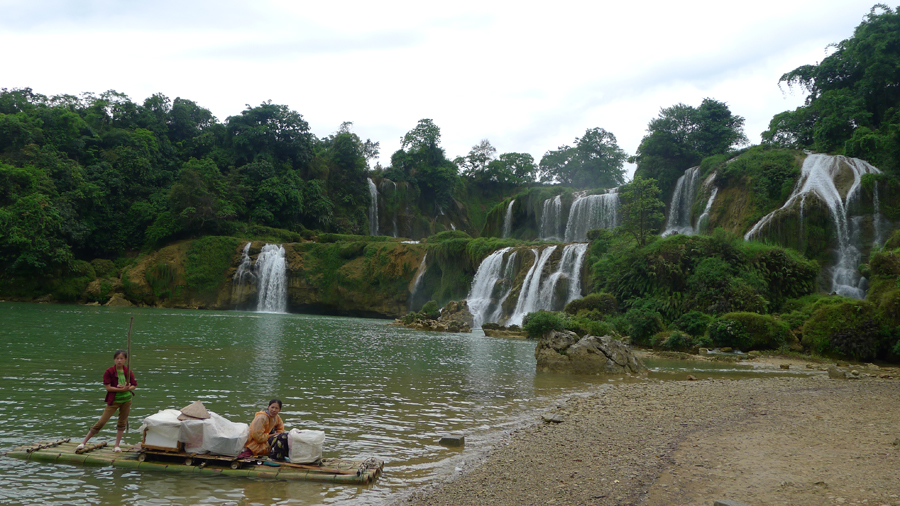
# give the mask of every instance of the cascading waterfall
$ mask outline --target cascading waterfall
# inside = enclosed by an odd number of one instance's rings
[[[539,297],[535,305],[539,309],[545,309],[552,310],[563,307],[569,302],[580,297],[581,288],[580,283],[580,274],[584,256],[588,248],[588,243],[577,243],[565,245],[556,271],[549,276],[542,282],[539,292]],[[568,282],[565,295],[557,294],[557,289],[559,282],[564,280]]]
[[[538,305],[540,293],[541,278],[541,274],[552,253],[556,250],[556,246],[549,246],[539,253],[536,249],[532,250],[536,260],[527,274],[518,299],[516,307],[508,323],[508,324],[522,325],[523,320],[526,315],[539,309]]]
[[[416,272],[413,284],[413,288],[410,295],[409,300],[409,304],[411,310],[414,306],[416,296],[421,286],[423,277],[426,270],[427,252],[423,257],[423,258]]]
[[[801,224],[803,219],[803,206],[807,197],[811,195],[818,198],[827,205],[838,236],[836,263],[832,270],[832,291],[842,295],[860,299],[864,298],[866,280],[860,276],[857,269],[861,255],[855,238],[859,233],[853,229],[852,220],[848,219],[848,209],[859,194],[861,175],[868,173],[877,174],[881,171],[861,160],[839,156],[811,154],[804,161],[801,171],[801,176],[790,197],[782,207],[766,215],[745,234],[744,239],[749,240],[759,237],[763,229],[767,229],[775,216],[799,203]],[[844,199],[835,184],[835,178],[842,170],[842,166],[847,167],[852,175],[853,181]]]
[[[603,228],[612,229],[619,225],[618,211],[619,205],[618,188],[612,188],[606,194],[594,195],[589,195],[576,198],[572,205],[565,231],[565,242],[586,242],[588,230]]]
[[[287,288],[285,251],[282,245],[266,244],[262,249],[256,261],[255,268],[258,278],[258,302],[257,311],[283,313],[287,310]]]
[[[233,278],[232,291],[232,301],[239,304],[243,301],[245,294],[245,287],[256,282],[256,275],[254,272],[252,260],[249,255],[251,244],[249,241],[243,249],[242,254],[241,261]]]
[[[396,203],[397,197],[397,183],[388,179],[383,179],[381,183],[381,194],[383,194],[392,201]],[[397,211],[394,211],[391,215],[391,221],[393,229],[392,233],[392,237],[398,237]]]
[[[512,251],[506,258],[503,270],[503,277],[500,279],[506,283],[506,289],[503,295],[499,300],[494,310],[482,323],[486,322],[498,322],[502,316],[503,306],[506,301],[513,290],[513,286],[515,278],[515,266],[517,251]]]
[[[561,194],[547,200],[543,202],[540,232],[540,239],[549,240],[560,240],[564,235],[564,231],[561,231],[562,219],[562,203]]]
[[[512,199],[507,208],[503,224],[503,238],[507,238],[510,236],[512,229],[512,212],[515,199]]]
[[[695,199],[699,183],[699,176],[700,166],[687,169],[684,174],[677,181],[672,197],[669,213],[667,220],[665,229],[662,235],[666,236],[677,233],[692,235],[695,231],[691,223],[691,208]]]
[[[368,178],[368,183],[371,202],[368,210],[369,226],[370,235],[377,236],[379,231],[378,216],[378,190],[372,178]]]
[[[474,318],[473,324],[474,328],[480,328],[491,308],[493,291],[502,271],[505,254],[513,248],[507,247],[494,252],[482,261],[473,280],[467,302],[468,307]]]

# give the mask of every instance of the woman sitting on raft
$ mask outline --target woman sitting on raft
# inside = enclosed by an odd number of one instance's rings
[[[269,455],[277,435],[285,432],[284,427],[284,423],[278,414],[281,410],[282,406],[282,401],[274,399],[269,402],[267,410],[257,412],[254,419],[250,424],[249,429],[249,436],[244,449],[236,458],[247,458],[253,456],[264,456]]]

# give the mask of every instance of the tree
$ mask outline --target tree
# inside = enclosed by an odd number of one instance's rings
[[[477,143],[465,157],[460,157],[456,160],[457,164],[462,168],[463,175],[469,176],[478,179],[487,170],[488,166],[495,158],[496,150],[486,138]]]
[[[636,240],[641,246],[645,245],[648,237],[657,233],[665,220],[663,212],[665,205],[659,198],[660,190],[655,179],[645,179],[637,175],[631,182],[622,186],[619,191],[620,209],[623,220],[622,229],[634,236]]]
[[[854,31],[853,36],[836,44],[828,45],[835,50],[818,64],[801,66],[781,76],[779,83],[791,88],[797,87],[807,94],[805,105],[792,112],[787,111],[774,116],[762,137],[765,142],[777,145],[864,157],[884,170],[900,172],[900,69],[900,7],[893,9],[883,4],[876,4]]]
[[[645,178],[655,178],[661,187],[667,190],[665,197],[674,189],[674,183],[688,168],[698,165],[705,157],[726,153],[733,148],[748,143],[743,130],[744,118],[732,114],[725,103],[706,97],[698,108],[680,103],[670,107],[661,109],[659,116],[651,120],[647,127],[648,134],[643,138],[636,155],[628,160],[638,165],[635,175]]]
[[[458,169],[456,164],[445,157],[444,151],[439,144],[441,135],[439,127],[430,119],[421,119],[416,127],[401,138],[401,148],[391,156],[391,167],[385,170],[385,176],[393,180],[408,181],[417,185],[426,201],[434,203],[438,209],[450,203],[453,189],[458,178]]]
[[[547,182],[554,181],[563,184],[568,184],[584,188],[608,188],[618,186],[624,182],[624,172],[623,165],[627,157],[626,153],[617,145],[617,140],[613,134],[601,128],[590,128],[581,138],[576,138],[574,147],[566,145],[561,146],[555,151],[548,151],[542,158],[540,164],[541,180]]]
[[[301,114],[291,110],[285,105],[276,105],[268,101],[257,107],[248,106],[240,115],[227,118],[227,134],[234,153],[236,165],[241,165],[262,159],[267,159],[280,170],[288,169],[301,170],[310,161],[312,154],[312,135],[309,131],[309,126]]]

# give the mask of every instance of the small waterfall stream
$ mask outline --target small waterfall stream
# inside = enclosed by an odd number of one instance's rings
[[[560,194],[552,198],[546,199],[543,203],[540,230],[540,239],[560,241],[564,236],[564,231],[562,230],[562,199]]]
[[[251,244],[249,241],[245,246],[242,251],[241,261],[232,280],[232,296],[231,300],[235,303],[240,304],[244,299],[247,285],[255,285],[256,281],[256,275],[253,268],[253,262],[249,255]]]
[[[417,269],[414,279],[412,288],[409,299],[409,308],[411,311],[415,307],[417,307],[416,302],[416,297],[420,289],[425,272],[427,268],[427,253],[426,253]]]
[[[258,300],[257,311],[283,313],[287,311],[287,286],[285,249],[280,245],[266,244],[262,249],[257,259],[255,266],[258,278]]]
[[[371,202],[368,210],[369,228],[370,235],[375,236],[379,235],[378,212],[378,190],[372,178],[368,178],[368,185]]]
[[[832,269],[831,290],[841,295],[861,299],[865,297],[866,280],[858,272],[861,255],[858,242],[859,231],[848,214],[848,208],[859,198],[860,178],[865,173],[881,173],[878,169],[863,161],[853,158],[820,154],[811,154],[804,160],[800,178],[787,202],[780,208],[766,215],[745,234],[744,239],[751,240],[761,236],[763,231],[769,227],[775,217],[799,203],[801,225],[803,221],[803,209],[805,201],[808,197],[818,198],[827,205],[837,234],[836,262]],[[853,181],[843,198],[834,181],[844,170],[849,170]]]
[[[512,212],[515,199],[512,199],[509,204],[507,208],[503,224],[503,238],[507,238],[510,237],[512,229]]]
[[[700,166],[687,169],[684,174],[677,181],[672,197],[668,216],[665,229],[661,236],[666,236],[677,233],[690,235],[696,233],[691,223],[691,208],[695,199],[699,185],[699,176]]]
[[[505,254],[513,248],[507,247],[494,252],[483,260],[479,266],[473,279],[467,301],[468,307],[474,318],[474,328],[480,328],[485,321],[485,317],[492,308],[494,287],[500,278]]]

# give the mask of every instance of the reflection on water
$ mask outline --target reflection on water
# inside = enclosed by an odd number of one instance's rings
[[[363,487],[142,473],[109,468],[59,465],[4,459],[0,471],[0,503],[91,504],[383,504],[405,491],[451,471],[502,430],[521,424],[523,414],[562,395],[606,387],[606,378],[535,372],[534,341],[486,338],[479,332],[468,334],[427,333],[385,325],[385,321],[299,315],[0,303],[0,320],[5,325],[0,340],[0,450],[48,438],[81,438],[103,410],[102,372],[112,364],[112,351],[125,346],[129,319],[133,316],[132,365],[140,385],[132,408],[131,431],[123,439],[130,444],[141,440],[134,430],[143,418],[165,408],[179,408],[197,400],[231,421],[248,423],[270,398],[281,398],[285,404],[281,415],[287,427],[326,431],[324,457],[363,458],[374,456],[386,460],[385,474],[373,485]],[[442,447],[437,443],[442,433],[464,433],[468,444],[464,450]],[[115,433],[111,423],[95,439],[109,442]]]

